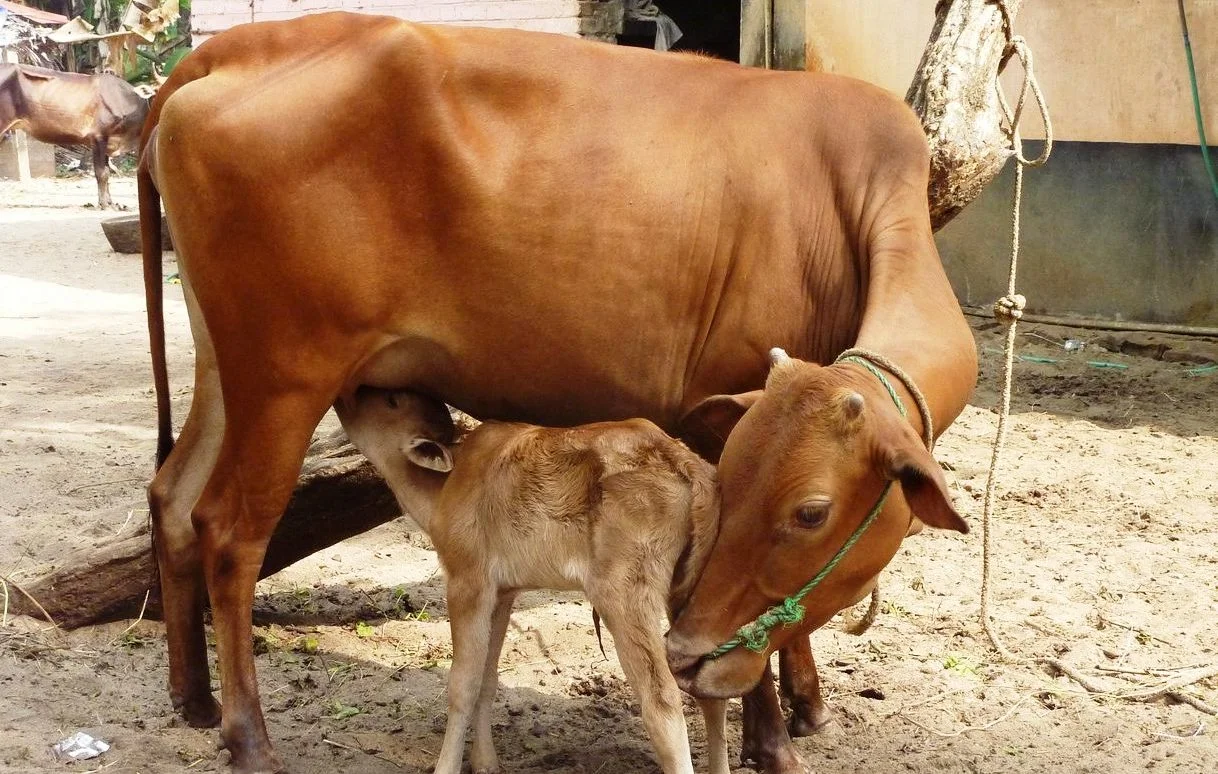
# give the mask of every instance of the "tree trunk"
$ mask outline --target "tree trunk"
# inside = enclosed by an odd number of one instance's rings
[[[929,192],[932,225],[936,231],[968,205],[1001,170],[1011,154],[1009,131],[1004,127],[996,84],[1009,28],[1023,0],[940,0],[936,10],[936,24],[905,99],[920,117],[931,149],[931,170]]]
[[[942,0],[937,8],[937,22],[906,100],[921,117],[933,155],[929,190],[932,221],[936,231],[972,201],[1000,170],[1010,156],[1009,137],[1003,125],[995,86],[1010,20],[995,0]],[[292,500],[273,537],[261,572],[264,577],[314,552],[390,520],[399,514],[398,504],[371,465],[339,434],[313,444]],[[154,561],[147,526],[66,557],[59,568],[25,587],[60,626],[73,627],[137,615],[147,592],[149,617],[160,612]],[[23,594],[13,592],[13,610],[39,616],[39,610]],[[1022,0],[1006,0],[1005,9],[1013,18]]]
[[[291,501],[272,539],[259,577],[265,577],[313,553],[400,516],[401,510],[389,489],[371,465],[338,433],[313,443]],[[69,553],[52,571],[30,583],[21,584],[25,594],[10,585],[10,609],[17,613],[42,617],[42,611],[29,599],[34,598],[57,624],[69,628],[137,616],[147,595],[146,617],[160,617],[159,586],[147,523],[109,540]]]

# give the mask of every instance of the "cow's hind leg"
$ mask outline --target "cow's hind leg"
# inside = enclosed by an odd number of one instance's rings
[[[98,189],[98,208],[107,209],[112,206],[109,187],[110,171],[109,164],[108,143],[104,138],[94,141],[93,148],[93,161],[94,173]]]
[[[231,755],[233,769],[240,774],[275,772],[282,770],[268,739],[257,687],[252,640],[252,611],[254,590],[268,542],[293,490],[312,432],[335,396],[327,388],[305,390],[308,380],[288,381],[288,375],[244,372],[223,380],[225,427],[217,462],[192,517],[199,535],[202,562],[211,601],[222,691],[222,740]]]
[[[832,717],[823,699],[816,667],[808,637],[797,637],[779,653],[780,688],[782,695],[788,699],[791,709],[789,732],[792,737],[801,737],[815,734],[826,726]]]
[[[206,595],[196,533],[190,516],[209,478],[223,437],[224,417],[219,379],[213,351],[188,283],[183,286],[195,336],[196,354],[195,386],[189,414],[175,448],[158,472],[149,490],[149,503],[161,588],[163,613],[168,644],[170,693],[173,705],[191,726],[212,727],[220,722],[220,708],[211,693],[204,625]]]

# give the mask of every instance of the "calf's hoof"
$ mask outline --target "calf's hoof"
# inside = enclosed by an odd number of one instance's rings
[[[221,719],[221,707],[210,693],[205,694],[187,699],[174,699],[173,704],[174,708],[190,727],[201,728],[209,728],[219,726]]]

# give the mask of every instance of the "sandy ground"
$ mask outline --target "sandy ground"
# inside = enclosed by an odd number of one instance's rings
[[[1218,357],[1214,342],[1023,326],[1010,446],[998,501],[995,612],[1000,630],[1020,655],[1056,655],[1118,690],[1176,675],[1178,668],[1218,663],[1218,375],[1202,367]],[[1003,663],[988,647],[978,621],[981,536],[924,534],[909,540],[884,577],[885,611],[868,634],[851,638],[833,625],[813,636],[836,721],[825,735],[797,742],[812,771],[1079,772],[1210,772],[1218,770],[1218,720],[1185,705],[1095,698],[1040,666]],[[139,258],[111,253],[100,232],[91,179],[0,185],[0,571],[21,581],[65,551],[117,532],[130,519],[145,519],[143,492],[153,456],[153,418]],[[261,585],[256,624],[263,651],[257,662],[271,735],[291,770],[300,774],[427,771],[439,749],[444,715],[443,686],[451,653],[437,561],[411,523],[401,520],[311,557]],[[190,730],[174,718],[167,699],[163,630],[156,622],[111,625],[63,634],[11,616],[0,628],[0,771],[190,772],[225,770],[215,731]],[[572,596],[531,595],[518,606],[502,665],[497,742],[506,770],[514,772],[654,772],[636,704],[614,660],[598,652],[587,605]],[[984,379],[975,401],[938,446],[961,508],[978,524],[995,420],[999,333],[978,320]],[[179,419],[189,397],[192,353],[180,295],[170,291],[168,317],[171,375]],[[49,746],[81,728],[112,743],[112,750],[92,762],[54,762]],[[117,200],[134,206],[134,183],[122,178],[115,185]],[[1188,689],[1218,704],[1218,680]],[[697,765],[704,765],[701,724],[692,720]],[[1088,341],[1081,353],[1063,350],[1065,337]],[[739,745],[739,705],[731,714],[733,746]]]

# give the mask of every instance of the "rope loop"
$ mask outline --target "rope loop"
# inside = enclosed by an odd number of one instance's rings
[[[1019,58],[1024,75],[1015,108],[1012,110],[1004,94],[999,79],[995,83],[999,103],[1008,126],[1013,155],[1020,166],[1039,167],[1047,162],[1052,150],[1053,142],[1052,124],[1044,94],[1035,75],[1032,51],[1023,36],[1011,35],[1008,28],[1007,39],[999,67],[1000,73],[1012,57]],[[1019,129],[1029,92],[1034,97],[1044,127],[1045,143],[1040,155],[1030,160],[1024,155]]]

